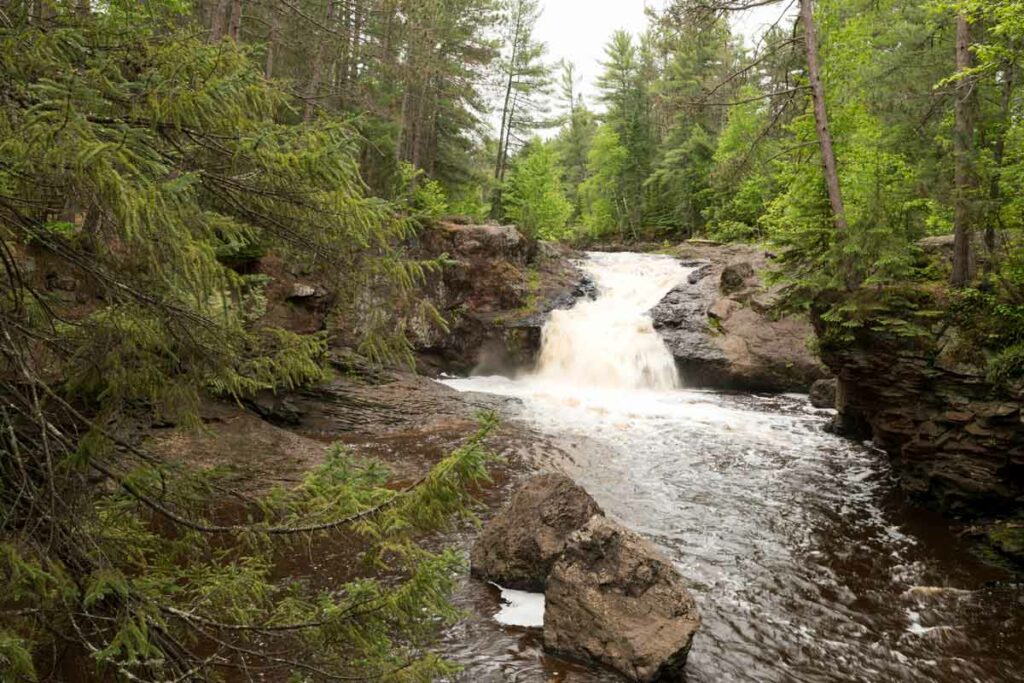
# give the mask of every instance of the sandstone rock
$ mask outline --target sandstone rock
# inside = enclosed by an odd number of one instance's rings
[[[723,269],[720,279],[722,293],[731,294],[742,289],[747,285],[747,281],[755,276],[755,271],[753,267],[749,262],[744,261],[730,264]]]
[[[967,364],[956,362],[961,353],[953,351],[960,336],[954,328],[939,329],[932,335],[909,339],[865,328],[853,343],[823,346],[823,359],[839,378],[838,424],[840,433],[858,438],[868,438],[892,456],[901,489],[947,513],[967,518],[998,518],[1017,515],[1024,505],[1024,424],[1018,418],[1024,405],[1024,391],[993,385]]]
[[[722,321],[727,320],[738,307],[739,309],[739,304],[733,300],[728,298],[723,298],[714,303],[708,310],[708,315],[712,318]]]
[[[708,260],[686,260],[687,266],[695,268],[687,282],[676,287],[651,311],[655,326],[675,358],[684,382],[690,386],[782,392],[806,391],[812,382],[827,376],[827,371],[810,350],[807,342],[814,336],[810,321],[792,316],[777,318],[770,309],[774,293],[760,285],[756,269],[766,267],[766,255],[754,247],[733,245],[728,247],[701,247],[699,253]],[[720,287],[733,292],[724,296]]]
[[[817,408],[824,409],[835,409],[836,403],[838,380],[834,378],[815,381],[810,388],[810,400],[812,405]]]
[[[601,514],[601,509],[585,490],[563,474],[545,474],[531,478],[513,497],[508,506],[488,524],[474,546],[471,556],[471,570],[473,575],[508,588],[538,592],[543,591],[552,566],[561,552],[568,537],[586,524],[592,516]]]
[[[695,602],[672,565],[644,539],[601,516],[596,516],[572,536],[548,578],[544,630],[544,646],[550,652],[601,664],[619,672],[632,681],[645,682],[680,678],[693,638],[701,623]]]
[[[541,331],[551,310],[572,308],[578,299],[595,296],[596,286],[572,261],[580,255],[564,245],[537,242],[526,238],[511,226],[458,224],[448,220],[429,227],[421,232],[413,256],[425,259],[445,258],[449,265],[441,271],[429,273],[418,294],[447,321],[447,328],[437,325],[434,317],[415,311],[405,312],[406,334],[417,353],[421,371],[428,375],[440,372],[467,373],[477,370],[507,375],[532,366],[540,349]]]
[[[269,422],[276,425],[299,425],[304,413],[293,402],[289,396],[269,391],[262,391],[246,401],[246,405],[256,413]]]

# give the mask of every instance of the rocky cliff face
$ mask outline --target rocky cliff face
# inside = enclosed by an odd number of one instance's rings
[[[814,329],[806,319],[794,317],[775,318],[770,311],[776,294],[763,283],[759,274],[769,265],[767,255],[761,250],[749,246],[688,243],[675,251],[685,264],[695,267],[688,281],[672,290],[652,312],[656,327],[675,357],[683,379],[690,386],[761,391],[806,392],[813,382],[826,376],[827,372],[809,348]]]
[[[595,294],[594,284],[571,262],[578,255],[565,247],[528,240],[513,226],[469,225],[443,222],[422,233],[417,251],[425,257],[447,255],[448,265],[442,272],[431,277],[424,289],[424,295],[448,323],[448,330],[423,322],[411,325],[411,339],[426,368],[464,373],[475,369],[487,373],[500,373],[531,366],[540,347],[542,328],[550,310],[572,307],[578,298]]]
[[[931,502],[947,512],[966,517],[1011,517],[1024,513],[1024,387],[1000,388],[986,382],[983,370],[959,358],[960,335],[955,328],[946,328],[929,337],[910,340],[877,333],[863,333],[855,343],[823,348],[823,360],[839,376],[837,429],[850,436],[873,438],[877,445],[892,455],[903,490]]]

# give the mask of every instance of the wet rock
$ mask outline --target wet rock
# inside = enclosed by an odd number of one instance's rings
[[[690,267],[695,268],[688,277],[688,284],[695,285],[713,273],[715,267],[712,263],[700,261],[685,261],[680,264],[684,267]]]
[[[695,634],[701,623],[695,602],[672,565],[647,541],[602,516],[596,516],[571,537],[548,579],[544,629],[544,648],[553,653],[600,664],[616,670],[632,681],[679,680]]]
[[[462,374],[481,368],[507,374],[532,366],[540,347],[541,330],[552,310],[571,308],[580,298],[594,298],[597,287],[572,261],[580,255],[566,247],[527,239],[512,226],[455,224],[447,220],[424,230],[413,255],[427,259],[444,256],[448,264],[441,272],[430,274],[421,289],[421,296],[447,321],[447,331],[432,319],[410,315],[406,320],[406,328],[410,341],[419,354],[422,370],[428,373],[441,371]]]
[[[812,384],[810,390],[810,402],[815,408],[826,409],[835,409],[837,396],[838,380],[834,378],[818,380]]]
[[[731,263],[723,269],[720,278],[720,286],[723,293],[727,294],[731,294],[740,290],[746,287],[749,280],[755,277],[755,272],[753,266],[748,262]]]
[[[562,474],[545,474],[531,478],[513,497],[508,506],[488,524],[474,545],[471,556],[471,570],[473,575],[508,588],[537,592],[543,591],[550,571],[570,535],[585,525],[592,516],[601,514],[601,509],[589,495],[570,478]]]
[[[655,326],[675,358],[684,382],[691,386],[778,392],[805,391],[812,382],[827,376],[826,370],[811,351],[808,343],[813,337],[813,328],[808,320],[791,316],[776,317],[772,310],[774,292],[761,284],[756,269],[765,267],[767,260],[763,252],[748,246],[713,247],[688,243],[685,247],[707,259],[685,261],[696,268],[685,283],[673,289],[651,312]]]
[[[910,338],[869,329],[861,330],[851,343],[823,345],[823,360],[838,376],[837,421],[841,434],[869,439],[891,456],[902,491],[946,513],[970,519],[995,519],[1018,516],[1024,508],[1024,425],[1020,418],[1024,404],[1024,390],[993,385],[972,355],[975,350],[954,327]]]

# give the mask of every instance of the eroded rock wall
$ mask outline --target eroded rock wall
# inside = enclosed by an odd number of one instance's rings
[[[550,310],[571,307],[579,297],[595,295],[594,284],[571,262],[580,255],[568,248],[527,239],[513,226],[471,225],[442,222],[422,233],[416,252],[425,257],[447,256],[448,265],[441,272],[431,277],[424,288],[424,296],[448,323],[448,330],[427,323],[411,325],[412,341],[426,369],[465,373],[475,369],[485,373],[505,373],[532,366],[540,347],[542,328]]]
[[[854,343],[824,347],[823,359],[839,378],[837,397],[839,412],[837,427],[845,435],[870,439],[892,456],[903,490],[932,503],[944,511],[966,517],[1008,517],[1024,514],[1024,388],[997,387],[986,381],[983,369],[957,359],[958,332],[955,328],[944,329],[929,337],[911,339],[870,332],[862,333]]]

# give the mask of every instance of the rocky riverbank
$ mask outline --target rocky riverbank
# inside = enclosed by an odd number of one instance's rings
[[[838,376],[837,404],[839,412],[836,428],[851,438],[869,438],[892,457],[902,491],[972,525],[965,532],[978,536],[999,553],[1024,563],[1024,417],[1024,388],[995,385],[986,379],[985,368],[965,359],[961,330],[940,324],[930,334],[910,338],[863,329],[851,344],[826,344],[822,346],[823,360]]]

